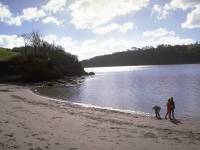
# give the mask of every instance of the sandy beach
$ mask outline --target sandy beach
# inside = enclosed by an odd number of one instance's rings
[[[157,120],[153,117],[144,116],[131,113],[127,113],[104,109],[83,107],[75,104],[58,101],[54,101],[53,99],[40,96],[35,94],[27,87],[21,86],[0,84],[0,150],[13,150],[17,149],[22,150],[98,150],[131,150],[135,149],[144,150],[175,150],[179,149],[184,150],[200,150],[200,122],[192,120],[178,120],[172,122],[168,120]]]

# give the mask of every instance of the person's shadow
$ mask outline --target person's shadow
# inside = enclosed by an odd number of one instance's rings
[[[182,122],[181,121],[176,119],[171,119],[173,120],[170,120],[173,124],[178,125],[178,124],[182,124]]]

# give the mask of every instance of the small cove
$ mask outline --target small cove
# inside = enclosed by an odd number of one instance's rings
[[[166,109],[166,102],[168,97],[173,96],[176,103],[176,108],[175,112],[177,117],[182,118],[189,118],[200,119],[199,115],[200,113],[200,99],[199,101],[200,93],[200,64],[189,64],[187,65],[166,65],[144,66],[134,66],[110,67],[86,68],[86,71],[91,71],[96,72],[94,76],[85,77],[76,79],[74,84],[66,84],[61,86],[44,88],[37,88],[38,92],[42,95],[65,100],[77,103],[90,104],[95,106],[106,107],[117,109],[136,111],[137,112],[152,113],[152,106],[157,105],[161,106],[161,115],[164,116]]]

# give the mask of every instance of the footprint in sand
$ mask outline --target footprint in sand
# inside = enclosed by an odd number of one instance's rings
[[[7,120],[4,120],[0,121],[0,123],[9,123],[9,121]]]
[[[35,133],[32,133],[32,136],[37,136],[39,134]]]
[[[55,145],[62,145],[58,142],[56,142]]]
[[[46,139],[45,138],[41,138],[40,137],[36,138],[37,140],[42,141],[46,141]]]
[[[34,144],[30,143],[27,143],[28,146],[32,146]]]
[[[57,116],[50,118],[52,119],[62,119],[64,117],[55,117]]]
[[[182,141],[178,138],[176,137],[172,139],[175,141],[177,141],[177,143],[182,143]]]
[[[31,148],[28,150],[43,150],[39,147],[35,147],[37,148]]]
[[[144,137],[147,138],[157,138],[157,135],[151,132],[148,132],[144,134]]]
[[[0,89],[0,92],[12,92],[8,89]]]
[[[13,145],[8,147],[10,148],[8,149],[13,149],[11,148],[15,149],[17,149],[21,148],[17,145]]]
[[[77,148],[71,148],[68,150],[77,150]]]
[[[4,138],[11,142],[12,141],[13,142],[17,141],[16,140],[14,136],[14,133],[6,133],[5,135],[4,133]]]
[[[11,134],[4,134],[5,138],[6,137],[12,138],[14,135],[14,133],[9,133]]]
[[[16,95],[10,95],[10,97],[21,100],[25,100],[26,98]]]

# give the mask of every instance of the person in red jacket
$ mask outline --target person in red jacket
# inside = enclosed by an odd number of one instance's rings
[[[171,103],[171,99],[172,98],[168,99],[168,101],[166,105],[167,107],[167,112],[165,116],[165,118],[166,120],[168,115],[170,120],[171,120],[171,110],[172,112]]]

